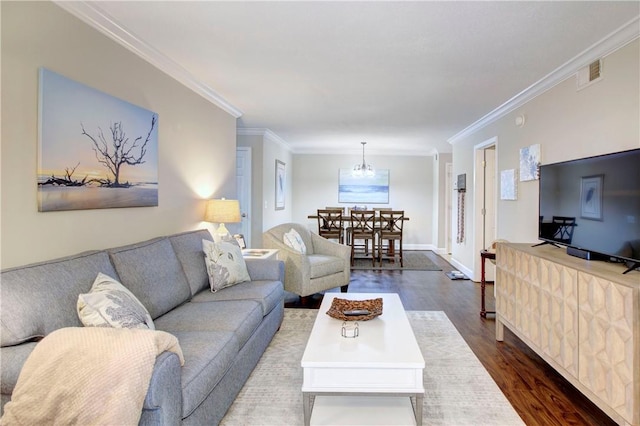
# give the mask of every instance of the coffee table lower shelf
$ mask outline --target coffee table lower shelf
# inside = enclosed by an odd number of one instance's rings
[[[422,417],[422,395],[416,395],[416,406],[420,407],[419,412],[414,412],[411,399],[397,394],[367,394],[357,395],[340,393],[340,395],[328,395],[322,394],[314,397],[313,407],[309,407],[309,411],[313,410],[308,423],[306,421],[307,412],[305,409],[305,423],[316,426],[356,425],[381,426],[412,426],[422,423],[415,420]],[[307,400],[305,394],[305,405]]]

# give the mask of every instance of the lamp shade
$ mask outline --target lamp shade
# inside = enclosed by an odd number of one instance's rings
[[[208,222],[219,223],[236,223],[241,222],[240,209],[238,200],[217,199],[207,200],[204,220]]]

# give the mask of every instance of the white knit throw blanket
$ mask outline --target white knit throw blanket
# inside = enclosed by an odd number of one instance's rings
[[[177,338],[167,332],[137,329],[88,328],[64,328],[53,332],[38,343],[23,366],[10,402],[5,405],[3,417],[0,421],[2,425],[33,425],[37,424],[58,425],[80,424],[85,425],[137,425],[140,418],[144,400],[147,392],[157,355],[166,350],[177,353],[183,365],[184,359]]]

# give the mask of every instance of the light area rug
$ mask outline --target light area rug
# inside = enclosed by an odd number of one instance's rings
[[[499,388],[466,343],[443,311],[406,311],[425,360],[423,425],[489,425],[496,426],[525,425]],[[285,309],[285,317],[282,325],[221,423],[226,426],[247,425],[283,426],[304,425],[301,391],[302,377],[301,359],[318,310],[294,309]]]

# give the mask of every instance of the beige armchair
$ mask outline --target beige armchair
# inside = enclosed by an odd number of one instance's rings
[[[285,262],[285,279],[284,284],[285,290],[304,297],[332,288],[341,287],[345,292],[350,280],[350,259],[351,251],[350,247],[327,240],[310,231],[304,225],[293,223],[285,223],[272,228],[263,234],[263,242],[264,248],[279,249],[278,258]],[[307,253],[303,255],[284,244],[283,236],[293,228],[298,232],[306,245]]]

